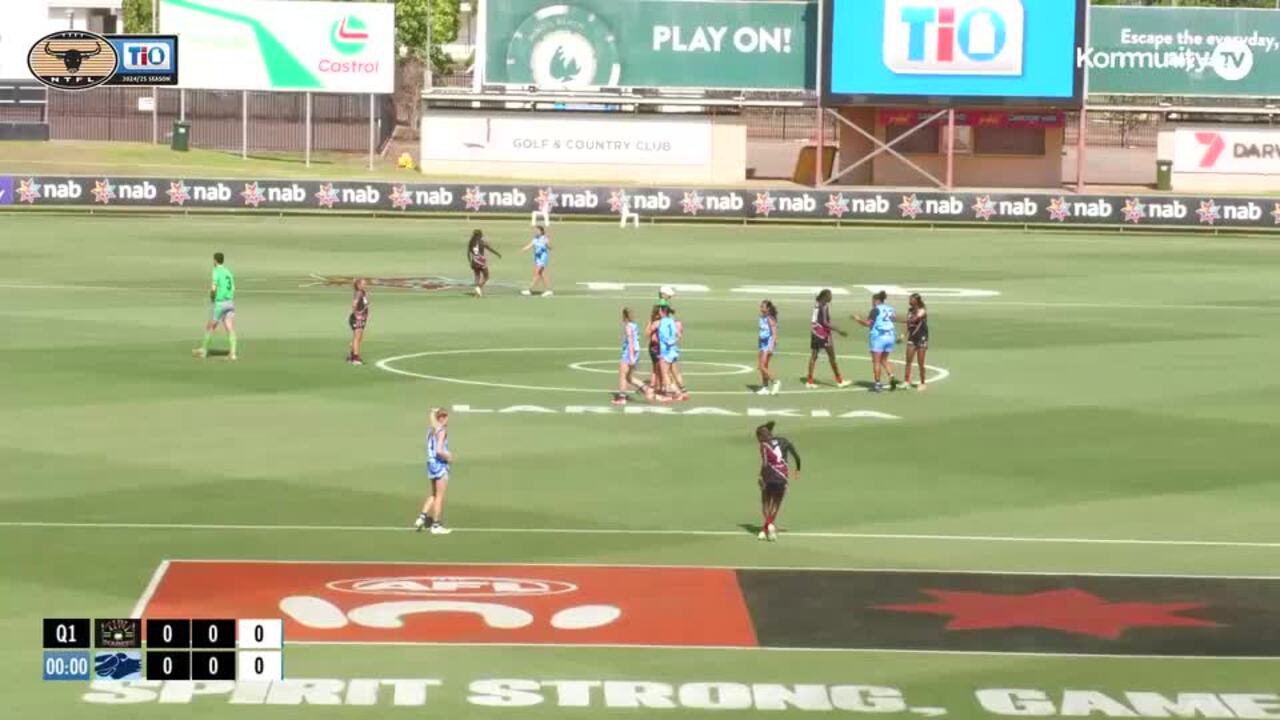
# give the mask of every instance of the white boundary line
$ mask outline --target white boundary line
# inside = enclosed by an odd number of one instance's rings
[[[824,532],[784,531],[784,537],[813,539],[1000,543],[1107,545],[1122,546],[1201,547],[1280,549],[1280,542],[1161,539],[1087,538],[1018,536],[891,533]],[[116,523],[38,521],[0,521],[0,528],[63,528],[212,531],[274,531],[373,532],[410,533],[413,528],[404,526],[294,525],[146,523],[137,522]],[[459,533],[570,535],[617,535],[695,537],[751,537],[750,533],[740,530],[629,529],[625,528],[525,528],[463,527],[453,529]]]
[[[1225,580],[1280,580],[1280,576],[1179,574],[1149,573],[1120,573],[1077,571],[1021,571],[919,568],[844,567],[733,564],[729,565],[669,563],[558,562],[399,560],[232,559],[220,558],[175,558],[164,562],[195,564],[206,563],[359,565],[390,565],[452,567],[463,566],[491,567],[553,568],[606,567],[610,568],[736,570],[770,570],[787,571],[907,574],[912,573],[1083,577],[1146,578]]]
[[[142,594],[133,607],[130,617],[136,619],[141,618],[146,607],[149,603],[157,590],[170,565],[170,561],[166,559],[162,561],[156,568]]]
[[[422,357],[499,353],[536,352],[619,352],[617,347],[562,347],[558,348],[485,348],[432,351],[406,354],[384,358],[376,363],[377,369],[404,376],[463,385],[519,390],[605,394],[611,391],[606,387],[582,388],[513,384],[471,380],[413,372],[393,367],[392,363]],[[816,390],[783,390],[777,395],[810,395],[838,393],[869,392],[866,387],[838,388],[827,387]],[[690,394],[696,397],[709,396],[739,396],[746,397],[753,394],[743,388],[742,390],[697,390]],[[747,354],[750,350],[699,349],[688,351],[692,357],[701,353],[736,354]],[[935,383],[946,380],[951,372],[938,366],[926,365],[927,369],[936,373],[928,382]],[[868,357],[851,355],[836,355],[840,360],[869,361]],[[789,352],[775,352],[774,355],[808,357],[809,353]],[[903,365],[902,361],[893,360],[895,364]]]

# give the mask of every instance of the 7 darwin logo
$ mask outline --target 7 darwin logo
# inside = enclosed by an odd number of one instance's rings
[[[884,11],[883,62],[888,69],[897,74],[929,75],[1022,76],[1026,16],[1022,0],[885,0]]]
[[[1207,169],[1215,166],[1227,146],[1221,134],[1216,132],[1198,132],[1195,136],[1197,141],[1203,146],[1205,151],[1199,163],[1199,167]]]

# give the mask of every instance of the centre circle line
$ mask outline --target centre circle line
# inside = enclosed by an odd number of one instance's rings
[[[607,393],[611,390],[606,387],[585,388],[530,385],[472,380],[414,372],[394,367],[394,363],[424,357],[450,356],[480,354],[534,352],[617,352],[617,346],[606,347],[516,348],[476,348],[418,352],[389,357],[378,361],[375,366],[384,371],[403,376],[469,386],[522,390],[582,393]],[[820,389],[782,390],[778,395],[812,395],[833,393],[866,392],[867,388],[860,387],[848,388],[824,387]],[[696,396],[742,396],[750,394],[745,390],[695,390],[692,394]],[[938,366],[926,365],[926,369],[934,373],[928,382],[935,383],[947,379],[951,372]],[[751,354],[752,350],[697,349],[689,354]],[[837,355],[838,359],[870,362],[867,356]],[[798,352],[774,352],[775,356],[809,357],[809,353]],[[902,361],[890,360],[895,364],[902,365]]]
[[[723,363],[704,361],[681,360],[682,372],[683,376],[725,376],[747,374],[752,372],[756,369],[746,365],[735,363]],[[597,361],[580,361],[568,364],[569,369],[602,374],[616,374],[621,361],[599,360]],[[709,372],[684,369],[690,366],[709,366],[729,368],[728,371]],[[608,369],[599,369],[591,366],[596,365],[609,365]]]

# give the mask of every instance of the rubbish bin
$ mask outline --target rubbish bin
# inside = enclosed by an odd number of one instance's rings
[[[1157,160],[1157,173],[1156,186],[1158,190],[1171,190],[1172,162],[1167,160]]]
[[[182,151],[184,152],[189,150],[190,129],[190,123],[183,121],[174,121],[172,128],[171,149],[175,151]]]

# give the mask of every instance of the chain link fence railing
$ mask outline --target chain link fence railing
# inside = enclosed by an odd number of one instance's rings
[[[7,102],[0,96],[0,122],[48,122],[51,139],[169,143],[175,120],[183,119],[191,125],[190,145],[197,148],[255,152],[305,152],[307,133],[307,95],[299,93],[187,90],[115,87],[76,92],[48,92],[44,104]],[[311,99],[312,151],[367,152],[369,147],[371,112],[370,95],[312,94]],[[395,126],[395,109],[390,96],[373,96],[372,119],[376,148],[381,148],[391,136]]]

